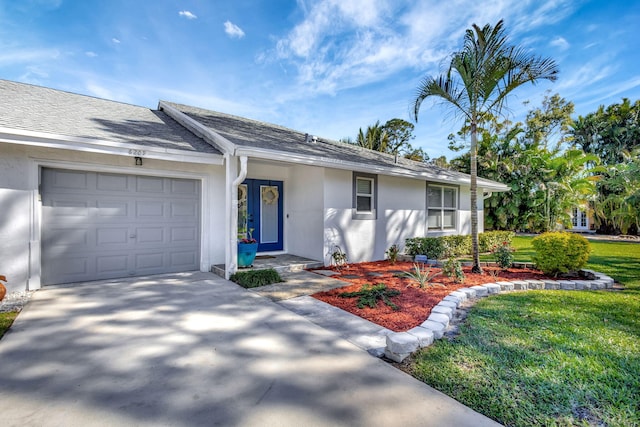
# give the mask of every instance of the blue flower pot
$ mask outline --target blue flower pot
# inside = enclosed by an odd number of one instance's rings
[[[239,268],[244,268],[252,266],[255,259],[258,247],[258,243],[238,243],[237,258]]]

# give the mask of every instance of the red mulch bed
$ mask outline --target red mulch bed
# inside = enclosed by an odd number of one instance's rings
[[[471,267],[464,267],[465,279],[464,283],[455,283],[453,278],[448,278],[443,275],[436,276],[431,283],[438,283],[445,286],[432,286],[421,290],[418,284],[408,278],[402,277],[396,277],[398,271],[413,271],[413,263],[407,262],[399,262],[392,264],[387,261],[377,261],[364,263],[350,264],[340,270],[341,275],[332,277],[351,283],[344,287],[317,293],[311,296],[317,299],[363,318],[396,332],[406,331],[419,325],[427,319],[433,307],[439,303],[443,298],[456,289],[500,281],[523,280],[538,280],[551,278],[539,271],[530,269],[517,269],[513,268],[503,271],[496,267],[483,267],[483,274],[477,274],[471,273]],[[376,308],[365,307],[361,309],[356,306],[357,297],[345,298],[338,296],[344,292],[352,292],[359,291],[363,284],[377,284],[382,282],[390,289],[400,290],[401,294],[390,299],[400,308],[396,311],[379,300]],[[375,277],[367,276],[367,273],[379,273],[383,276]],[[489,271],[498,271],[498,278],[491,276]],[[345,278],[344,275],[357,275],[359,278]],[[432,268],[431,273],[442,270],[438,268]]]

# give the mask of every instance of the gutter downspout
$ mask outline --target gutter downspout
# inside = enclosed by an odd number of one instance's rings
[[[238,215],[238,187],[245,179],[247,175],[247,166],[248,156],[240,156],[240,170],[236,178],[231,182],[229,177],[235,176],[237,168],[237,164],[230,164],[235,160],[235,156],[226,154],[227,168],[227,188],[228,200],[231,208],[226,211],[231,213],[227,221],[228,227],[227,232],[228,234],[226,256],[225,278],[229,280],[231,274],[237,272],[237,245]]]
[[[493,193],[490,191],[486,192],[486,190],[483,194],[483,200],[486,200],[491,197]]]

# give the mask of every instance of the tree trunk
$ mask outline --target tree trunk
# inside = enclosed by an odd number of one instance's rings
[[[472,273],[482,273],[482,269],[480,265],[479,254],[478,221],[477,192],[477,125],[474,119],[470,124],[471,130],[470,165],[470,192],[471,214],[471,232],[472,242],[473,262]]]

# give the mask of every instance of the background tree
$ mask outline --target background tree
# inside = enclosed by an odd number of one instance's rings
[[[638,189],[640,154],[640,99],[632,103],[624,97],[622,103],[599,107],[595,112],[577,118],[571,126],[572,146],[582,148],[585,152],[597,155],[607,168],[597,186],[598,194],[594,204],[595,221],[599,232],[610,234],[637,234],[640,230],[639,220],[640,210]]]
[[[368,126],[364,133],[361,127],[360,129],[355,143],[361,147],[376,151],[387,152],[389,139],[384,126],[381,126],[378,120],[374,125]]]
[[[556,228],[559,224],[570,226],[572,208],[593,198],[595,190],[593,173],[597,170],[590,165],[599,161],[595,155],[586,155],[579,149],[565,151],[562,142],[568,139],[573,104],[557,95],[545,97],[541,108],[532,109],[527,115],[526,122],[513,124],[507,120],[500,120],[494,116],[486,116],[483,126],[478,132],[478,175],[505,183],[512,189],[508,192],[495,194],[485,202],[485,224],[487,228],[534,232],[541,232]],[[454,169],[469,173],[469,152],[450,161]],[[457,135],[450,138],[451,146],[464,148],[467,129],[463,128]]]
[[[386,122],[383,128],[387,135],[388,139],[388,143],[387,152],[394,154],[396,163],[397,161],[399,150],[405,149],[415,151],[408,142],[415,137],[413,134],[414,126],[413,124],[404,120],[398,118],[394,118]],[[423,157],[424,153],[421,149],[417,149],[421,151],[416,153],[416,157]]]
[[[528,82],[535,82],[541,79],[556,80],[558,69],[553,59],[536,57],[519,47],[508,43],[503,26],[502,19],[493,27],[488,24],[481,28],[474,24],[471,29],[466,30],[462,50],[453,53],[447,70],[444,74],[434,77],[428,76],[420,83],[413,105],[414,118],[417,122],[421,105],[425,99],[432,97],[439,98],[463,116],[470,127],[471,227],[473,254],[473,272],[482,272],[479,260],[477,186],[477,127],[482,124],[484,115],[488,113],[500,115],[506,98],[514,89]]]
[[[421,162],[425,162],[429,160],[428,154],[421,148],[414,148],[409,141],[415,138],[413,134],[414,124],[401,119],[395,118],[388,121],[383,125],[378,121],[373,125],[367,127],[365,132],[360,128],[355,141],[350,138],[343,138],[341,141],[345,143],[351,143],[372,150],[394,155],[396,163],[399,154],[408,159]]]

